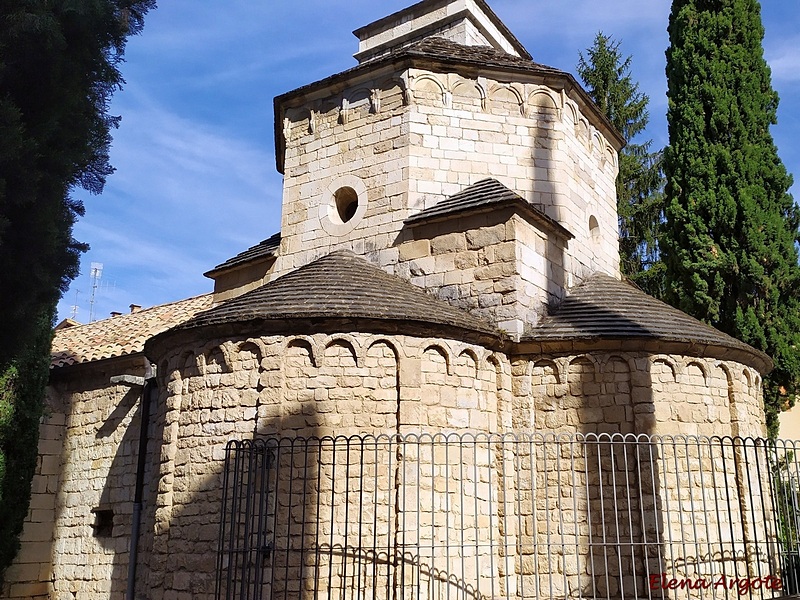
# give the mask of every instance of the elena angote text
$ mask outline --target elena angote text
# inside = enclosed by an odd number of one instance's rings
[[[709,577],[687,577],[681,578],[671,577],[664,573],[649,575],[649,590],[673,590],[684,589],[688,590],[711,589],[722,589],[735,590],[740,595],[745,595],[754,590],[764,589],[769,590],[782,590],[782,578],[771,575],[760,577],[735,577],[724,575]]]

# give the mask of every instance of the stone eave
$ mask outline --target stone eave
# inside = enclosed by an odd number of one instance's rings
[[[472,79],[482,76],[506,82],[531,83],[546,85],[557,91],[562,91],[577,103],[582,113],[591,116],[591,122],[595,125],[618,152],[626,145],[625,140],[602,111],[595,105],[588,94],[569,73],[533,63],[528,67],[507,66],[503,67],[488,66],[480,62],[459,58],[447,59],[440,57],[410,55],[407,48],[397,54],[390,54],[385,57],[369,62],[274,97],[274,134],[276,153],[276,167],[279,173],[284,174],[285,141],[283,135],[283,121],[286,109],[333,96],[364,81],[414,68],[436,72],[453,72]]]
[[[109,378],[114,375],[119,373],[110,370],[113,365],[135,364],[145,358],[145,353],[141,350],[132,353],[74,363],[70,364],[58,365],[51,364],[49,368],[49,378],[51,381],[70,377],[82,377],[87,373],[100,367],[106,370],[106,374]]]
[[[277,259],[277,254],[254,257],[246,261],[243,261],[234,265],[216,267],[213,269],[204,273],[204,277],[214,279],[224,274],[228,274],[259,264],[273,262]]]
[[[425,338],[440,337],[472,343],[497,351],[503,351],[509,344],[500,331],[496,334],[445,324],[403,319],[378,319],[359,317],[340,318],[321,315],[316,317],[263,319],[259,318],[191,327],[177,327],[158,334],[145,343],[144,355],[152,361],[156,361],[169,353],[169,349],[182,347],[188,340],[206,340],[214,338],[228,338],[244,336],[273,335],[293,336],[298,335],[310,335],[316,333],[351,333],[356,332],[382,335],[405,335]]]
[[[427,217],[416,218],[416,215],[408,218],[403,222],[411,228],[437,222],[449,221],[456,217],[467,215],[473,215],[493,212],[498,209],[510,207],[516,212],[523,215],[535,224],[567,241],[575,238],[572,233],[556,221],[541,212],[523,199],[506,199],[497,202],[476,207],[466,207],[443,214]]]
[[[515,344],[514,352],[518,354],[527,354],[553,356],[578,354],[598,351],[611,352],[646,352],[654,355],[675,354],[701,358],[713,358],[719,360],[737,362],[754,368],[763,376],[767,375],[774,367],[772,360],[766,355],[755,350],[749,351],[745,349],[710,343],[701,343],[695,340],[683,340],[679,338],[601,336],[537,340],[535,336],[525,337]]]

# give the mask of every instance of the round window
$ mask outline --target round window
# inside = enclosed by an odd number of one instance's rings
[[[322,228],[329,234],[335,236],[342,236],[351,233],[362,221],[367,211],[368,197],[366,185],[360,178],[351,174],[347,174],[338,177],[331,182],[319,197],[319,222]]]
[[[334,200],[338,215],[342,223],[347,223],[354,217],[358,209],[359,203],[358,195],[354,189],[348,186],[337,189],[334,195]]]

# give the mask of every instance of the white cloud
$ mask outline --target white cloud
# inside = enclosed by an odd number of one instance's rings
[[[800,34],[793,37],[779,40],[776,43],[765,48],[765,56],[770,66],[772,73],[773,82],[777,84],[785,82],[796,82],[800,81]]]

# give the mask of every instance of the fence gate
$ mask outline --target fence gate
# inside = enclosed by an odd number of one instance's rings
[[[216,588],[217,600],[297,599],[358,600],[581,599],[690,598],[707,599],[770,598],[798,592],[798,485],[800,470],[793,443],[758,439],[574,434],[436,435],[318,438],[270,438],[228,443],[224,477]]]

